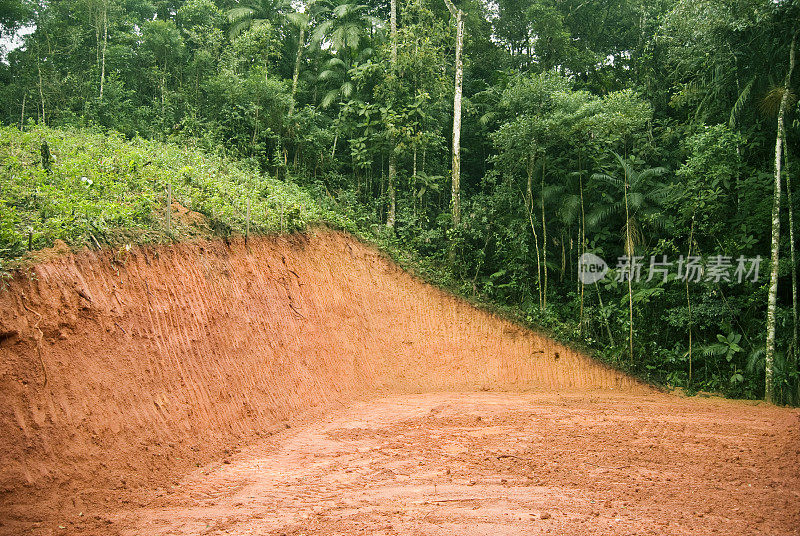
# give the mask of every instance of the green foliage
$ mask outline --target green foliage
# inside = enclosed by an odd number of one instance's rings
[[[703,354],[709,356],[723,356],[730,363],[737,353],[744,351],[739,344],[741,340],[742,336],[739,334],[731,332],[727,337],[720,334],[717,335],[718,342],[708,345],[703,348]]]
[[[0,257],[7,260],[20,257],[29,248],[29,238],[34,249],[49,247],[57,238],[77,247],[177,240],[188,236],[243,235],[246,227],[246,202],[251,204],[250,231],[260,233],[301,230],[311,223],[327,222],[339,226],[349,226],[346,219],[322,207],[296,184],[278,181],[225,159],[190,148],[138,139],[128,142],[117,134],[37,127],[24,132],[4,126],[0,132],[0,165],[2,169],[0,198]],[[167,229],[166,190],[171,185],[173,202],[204,217],[184,219],[176,209],[172,211],[171,228]],[[41,165],[40,146],[47,141],[55,160],[50,173]]]

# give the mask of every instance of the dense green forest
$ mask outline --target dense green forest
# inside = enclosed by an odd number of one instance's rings
[[[437,269],[439,282],[467,295],[515,309],[526,321],[589,348],[608,361],[663,384],[785,403],[800,403],[794,207],[797,203],[800,142],[795,51],[800,21],[800,2],[789,0],[471,0],[376,0],[360,4],[342,0],[60,0],[0,0],[0,117],[3,152],[0,173],[0,257],[11,259],[60,237],[97,244],[114,228],[147,234],[164,185],[172,182],[188,208],[206,215],[221,234],[243,231],[244,197],[253,198],[257,230],[274,230],[289,205],[295,222],[321,220],[353,226]],[[586,252],[603,259],[610,269],[602,279],[587,281]],[[219,180],[235,160],[234,182]],[[163,169],[184,169],[169,178]]]

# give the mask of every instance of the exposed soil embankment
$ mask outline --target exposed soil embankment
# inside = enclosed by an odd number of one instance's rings
[[[375,251],[344,234],[320,230],[312,235],[251,240],[249,245],[206,242],[164,247],[71,254],[37,265],[28,276],[18,275],[0,294],[0,505],[8,519],[30,514],[23,504],[56,489],[71,506],[113,489],[132,489],[161,480],[171,470],[193,466],[237,443],[277,430],[300,411],[378,394],[446,390],[553,390],[569,388],[647,390],[634,380],[532,332],[520,328],[415,279]]]

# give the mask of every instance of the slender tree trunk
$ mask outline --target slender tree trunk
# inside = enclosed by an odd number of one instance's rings
[[[624,197],[626,217],[626,238],[625,251],[628,256],[629,270],[627,276],[627,281],[629,300],[629,355],[630,363],[632,366],[634,362],[633,345],[633,318],[632,287],[633,263],[634,252],[629,211],[628,196],[628,175],[626,168],[624,182]]]
[[[691,388],[692,381],[693,353],[693,322],[689,286],[689,280],[687,276],[685,283],[685,285],[687,304],[689,321],[688,340],[688,384]],[[691,257],[693,241],[693,235],[695,220],[695,215],[693,211],[691,222],[687,257]]]
[[[462,10],[456,8],[450,0],[444,0],[451,14],[456,20],[456,43],[454,93],[453,105],[454,111],[452,145],[452,191],[451,199],[453,226],[458,226],[460,222],[460,144],[461,122],[461,109],[463,78],[463,60],[464,14]]]
[[[40,57],[37,53],[37,60],[38,82],[38,87],[40,99],[41,109],[41,123],[46,125],[45,101],[43,93],[43,79],[41,71],[40,61]]]
[[[532,155],[528,154],[528,159],[527,166],[528,182],[527,197],[524,201],[534,239],[536,255],[537,271],[537,283],[539,299],[539,307],[541,312],[544,309],[543,302],[540,253],[538,240],[538,236],[536,232],[534,222],[532,217],[533,211],[533,204],[532,181],[534,161]]]
[[[258,123],[259,107],[255,107],[255,113],[253,125],[253,133],[251,141],[251,147],[255,147],[256,143],[257,136],[258,130]]]
[[[104,32],[101,59],[101,69],[100,86],[99,97],[101,101],[103,98],[104,90],[105,72],[106,56],[108,37],[108,1],[106,0],[103,5],[104,12],[103,13],[103,18]]]
[[[486,252],[491,235],[490,231],[491,227],[486,229],[486,236],[484,244],[481,255],[478,259],[474,276],[472,282],[472,291],[474,297],[477,293],[477,279],[482,265],[486,255]]]
[[[737,216],[739,213],[741,198],[741,166],[738,165],[741,160],[741,151],[740,138],[737,137],[736,147],[737,161],[735,186],[736,192],[736,212]],[[741,86],[738,61],[736,54],[732,54],[732,58],[734,62],[736,75],[735,77],[736,83],[736,91],[737,96],[741,96]],[[736,128],[736,133],[740,134],[741,130],[736,122],[736,118],[734,114],[730,115],[733,121],[728,126]]]
[[[586,254],[586,247],[585,230],[586,225],[585,216],[585,208],[583,191],[582,172],[582,164],[581,153],[579,150],[579,189],[580,199],[581,221],[580,247],[581,255]],[[584,312],[584,289],[585,285],[581,279],[580,284],[580,329],[582,334]]]
[[[784,150],[784,158],[786,179],[787,199],[788,204],[790,253],[791,267],[793,328],[792,337],[792,370],[796,372],[798,361],[798,295],[797,264],[795,244],[794,225],[794,219],[793,214],[794,210],[793,195],[790,176],[789,164],[788,141]],[[800,379],[796,384],[795,394],[794,392],[795,404],[800,400]],[[784,130],[784,139],[786,139],[786,134]]]
[[[417,156],[418,150],[417,143],[414,143],[413,152],[412,177],[412,195],[414,216],[417,217]]]
[[[542,161],[542,171],[540,183],[541,191],[541,217],[543,229],[543,241],[542,245],[543,265],[543,309],[546,309],[547,305],[548,272],[547,261],[547,231],[545,214],[544,191],[545,165],[545,158],[543,154]]]
[[[528,153],[527,164],[527,169],[526,208],[529,212],[533,210],[533,170],[534,160],[532,155]]]
[[[296,104],[296,96],[298,84],[300,68],[301,64],[305,38],[305,27],[301,27],[299,35],[298,44],[292,81],[291,96],[288,115],[292,115],[294,112]]]
[[[391,148],[388,165],[387,192],[389,202],[386,226],[388,228],[394,228],[396,217],[396,172],[397,165],[395,152]]]
[[[335,126],[335,133],[334,140],[332,145],[331,154],[332,159],[335,155],[336,146],[338,141],[340,126],[342,116],[342,112],[341,107],[340,109]]]
[[[771,404],[774,400],[774,387],[773,383],[775,348],[777,298],[780,230],[780,209],[782,153],[784,141],[784,131],[785,117],[788,106],[790,82],[795,63],[795,46],[797,33],[795,34],[790,45],[790,52],[789,69],[784,84],[784,90],[779,109],[775,151],[775,168],[772,217],[771,265],[767,317],[767,335],[765,355],[765,401]]]
[[[397,156],[395,150],[395,143],[393,139],[390,142],[390,148],[388,168],[388,190],[389,204],[386,225],[389,228],[394,228],[396,217],[396,186],[397,164]],[[390,5],[390,22],[391,42],[392,46],[391,53],[391,62],[393,74],[397,77],[397,37],[396,0],[391,0]]]
[[[543,293],[542,286],[541,273],[542,271],[541,266],[540,251],[537,232],[536,232],[531,210],[528,210],[529,221],[534,239],[536,255],[537,269],[537,283],[539,298],[539,305],[540,311],[544,311]]]
[[[22,107],[21,112],[20,129],[21,131],[24,127],[25,106],[26,102],[27,93],[26,91],[23,95]]]
[[[604,322],[610,342],[612,346],[616,346],[616,344],[607,318],[603,313],[603,318]],[[604,308],[605,309],[598,283],[596,280],[594,283],[598,297],[599,303],[601,310],[604,314]]]
[[[100,58],[101,42],[100,38],[101,32],[101,26],[99,9],[96,11],[92,5],[91,14],[94,18],[92,22],[95,30],[95,44],[96,66],[99,70],[100,66]]]
[[[397,63],[397,11],[396,0],[390,0],[390,29],[392,42],[391,55],[391,59],[392,67],[396,69]]]

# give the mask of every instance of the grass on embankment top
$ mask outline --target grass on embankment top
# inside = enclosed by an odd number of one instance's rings
[[[38,126],[22,131],[14,127],[0,127],[0,268],[29,251],[50,247],[58,239],[77,247],[88,244],[96,247],[171,241],[194,236],[225,236],[245,233],[248,198],[250,202],[250,233],[263,233],[298,230],[313,222],[326,222],[346,226],[342,216],[322,207],[304,190],[295,184],[272,179],[242,165],[192,148],[140,139],[127,140],[118,134],[75,129],[59,130]],[[172,201],[198,214],[182,214],[173,206],[169,232],[167,228],[167,184],[172,186]],[[49,171],[43,166],[42,145],[46,141],[53,156]]]

